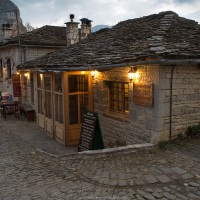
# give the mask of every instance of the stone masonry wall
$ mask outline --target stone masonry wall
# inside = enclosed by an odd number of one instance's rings
[[[1,48],[0,53],[0,60],[2,60],[3,68],[3,76],[4,77],[0,78],[0,91],[2,92],[9,93],[13,95],[12,82],[12,80],[7,78],[7,63],[6,65],[7,59],[10,59],[11,61],[11,66],[12,72],[10,73],[15,74],[16,72],[16,66],[18,65],[19,61],[19,52],[17,47],[8,47],[6,48]]]
[[[99,72],[97,77],[93,79],[94,97],[94,105],[95,111],[99,113],[101,126],[104,139],[107,146],[110,143],[132,144],[146,142],[157,143],[162,140],[169,140],[169,131],[170,101],[170,87],[172,66],[139,66],[138,69],[139,74],[138,83],[147,84],[153,84],[154,89],[153,92],[154,103],[152,107],[136,105],[133,102],[133,84],[129,83],[129,111],[128,116],[109,113],[109,89],[106,81],[118,81],[129,82],[128,77],[127,79],[129,68],[119,68],[104,72]],[[180,133],[184,133],[188,126],[200,122],[200,86],[200,77],[199,75],[200,69],[194,66],[176,66],[174,72],[173,85],[172,130],[172,137],[174,137]]]
[[[176,66],[174,70],[173,80],[172,105],[172,139],[180,133],[184,134],[188,126],[198,124],[200,121],[200,69],[196,66]],[[167,67],[161,69],[160,74],[161,80],[160,85],[160,89],[162,92],[163,97],[162,98],[164,102],[169,102],[170,96],[170,92],[169,88],[171,73],[171,67]],[[164,116],[163,117],[164,121],[164,125],[163,130],[160,130],[158,140],[165,140],[169,138],[169,110],[167,113],[166,103],[165,103],[163,109],[160,113],[160,117]]]
[[[137,143],[141,143],[145,141],[149,141],[152,134],[156,131],[157,125],[157,117],[155,116],[155,112],[157,108],[157,105],[153,107],[138,106],[133,104],[133,83],[130,83],[128,77],[128,72],[130,68],[119,68],[104,72],[99,72],[98,79],[94,79],[93,83],[94,89],[94,105],[95,111],[99,113],[100,117],[100,121],[102,129],[104,140],[106,144],[112,143],[131,144]],[[114,114],[109,112],[109,89],[105,81],[116,81],[125,82],[129,83],[129,115],[124,115]],[[138,82],[143,83],[154,84],[154,95],[158,96],[159,70],[159,66],[143,66],[138,68],[139,75]]]
[[[12,74],[16,74],[16,66],[20,64],[20,52],[18,47],[11,46],[7,47],[1,48],[0,53],[0,58],[3,62],[4,67],[3,70],[3,76],[0,80],[0,91],[2,92],[9,93],[13,95],[12,81],[13,80],[5,78],[7,77],[6,61],[7,59],[11,59]],[[44,55],[50,52],[52,52],[58,50],[58,48],[34,48],[29,47],[25,48],[22,48],[22,62],[28,61]],[[30,80],[30,75],[27,79],[27,81],[23,81],[25,80],[24,75],[24,73],[21,73],[22,89],[22,98],[15,98],[15,100],[18,100],[23,102],[24,103],[28,103],[32,104],[31,99],[31,92],[30,87],[31,89]],[[35,99],[36,97],[36,91],[35,93]]]

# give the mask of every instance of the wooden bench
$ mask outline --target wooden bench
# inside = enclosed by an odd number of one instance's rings
[[[31,104],[19,104],[19,108],[20,114],[24,113],[26,115],[27,121],[32,121],[30,120],[35,121],[35,111]]]

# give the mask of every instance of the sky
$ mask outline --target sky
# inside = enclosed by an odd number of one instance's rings
[[[176,12],[179,16],[194,20],[200,24],[200,0],[11,0],[20,10],[20,14],[24,24],[28,22],[34,27],[38,28],[45,25],[65,26],[64,22],[65,23],[69,21],[69,15],[74,13],[75,17],[74,21],[79,23],[81,18],[87,18],[93,21],[91,26],[100,25],[114,25],[121,21],[137,18],[145,16],[152,14],[156,14],[160,12],[170,10]]]

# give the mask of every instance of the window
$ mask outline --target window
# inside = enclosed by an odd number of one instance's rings
[[[59,124],[63,124],[63,108],[64,110],[63,103],[62,86],[62,75],[61,73],[57,73],[56,75],[55,73],[54,86],[55,84],[54,91],[55,107],[55,121],[61,123]]]
[[[52,84],[52,78],[51,76],[47,76],[47,78],[45,75],[44,80],[44,94],[45,100],[44,98],[45,102],[45,113],[46,117],[47,117],[51,119],[52,119],[52,92],[51,94],[52,90],[51,92]]]
[[[129,93],[129,87],[128,83],[116,82],[109,82],[110,100],[110,111],[124,114],[128,113],[129,107],[129,97],[128,99]]]
[[[88,110],[88,75],[70,75],[68,76],[68,80],[69,86],[68,84],[69,96],[69,108],[70,120],[70,124],[75,124],[82,123],[82,117],[85,111]]]
[[[34,82],[33,73],[30,73],[30,80],[31,94],[31,104],[35,105],[34,104],[34,95],[35,97],[34,90]]]
[[[37,80],[38,94],[38,113],[42,114],[43,116],[44,114],[44,107],[43,92],[43,74],[37,74]]]
[[[11,59],[7,59],[7,78],[11,78]]]
[[[0,60],[0,78],[4,77],[3,76],[3,62],[4,61]]]

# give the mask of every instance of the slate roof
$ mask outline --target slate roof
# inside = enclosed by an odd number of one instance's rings
[[[180,17],[175,13],[171,11],[168,11],[139,18],[126,20],[119,23],[111,29],[104,29],[91,34],[85,39],[75,44],[56,52],[51,53],[32,61],[25,63],[24,68],[34,67],[57,66],[55,67],[64,66],[88,66],[92,65],[95,66],[116,64],[149,60],[158,59],[200,59],[200,25],[194,21]]]
[[[66,46],[67,42],[66,41],[66,27],[51,26],[47,25],[40,28],[38,28],[30,32],[25,33],[21,35],[21,44],[24,45],[29,45],[56,46]],[[17,38],[19,37],[15,37],[2,44],[1,46],[5,46],[9,44],[18,44],[19,39]]]

